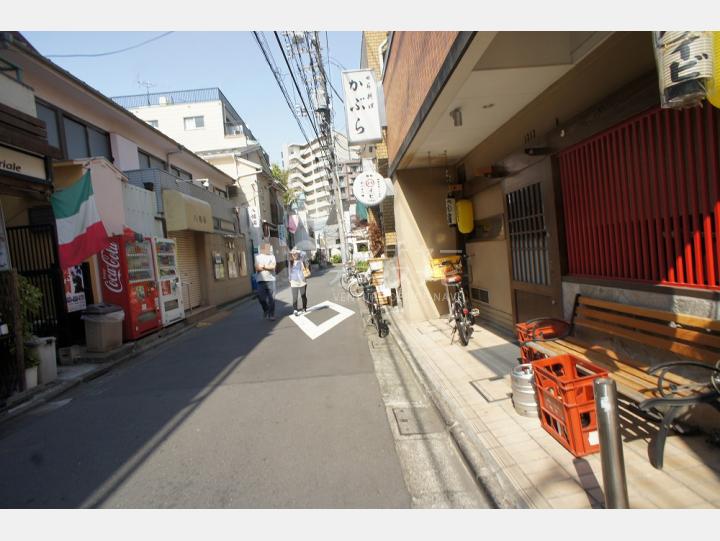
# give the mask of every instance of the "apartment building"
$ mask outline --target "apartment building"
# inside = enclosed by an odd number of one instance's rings
[[[308,223],[316,231],[322,231],[330,215],[334,210],[333,179],[327,157],[318,139],[306,144],[289,144],[284,146],[282,154],[284,168],[289,171],[288,186],[292,189],[303,194]],[[356,151],[348,146],[347,138],[341,133],[335,131],[335,153],[337,164],[337,173],[340,181],[342,197],[347,201],[352,196],[352,181],[360,170],[360,161]]]
[[[241,297],[251,291],[245,240],[234,204],[222,195],[236,180],[118,105],[110,99],[39,54],[20,33],[0,34],[4,46],[0,56],[14,70],[3,73],[2,101],[11,100],[24,110],[27,127],[48,144],[30,141],[27,136],[14,136],[10,142],[15,152],[28,150],[45,162],[45,173],[33,166],[39,181],[25,186],[37,188],[34,198],[20,193],[1,193],[0,200],[4,214],[9,258],[14,270],[32,280],[43,292],[43,308],[35,322],[39,334],[57,336],[61,345],[81,343],[84,333],[80,313],[65,305],[63,272],[58,263],[55,219],[48,199],[49,191],[68,187],[89,170],[99,215],[109,235],[123,234],[127,228],[146,236],[166,236],[177,240],[178,268],[186,310],[222,303]],[[103,300],[97,255],[81,264],[88,304]]]
[[[198,155],[234,179],[233,185],[228,189],[216,189],[219,194],[233,202],[242,212],[244,224],[249,232],[248,256],[255,252],[262,241],[267,240],[272,244],[279,262],[286,259],[286,239],[284,233],[285,214],[282,202],[282,194],[286,188],[272,177],[268,155],[245,122],[219,88],[199,89],[151,93],[114,97],[113,100],[153,127],[186,146]]]

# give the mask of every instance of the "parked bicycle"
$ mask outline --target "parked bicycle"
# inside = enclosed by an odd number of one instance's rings
[[[350,279],[347,291],[354,298],[361,298],[363,295],[365,286],[369,284],[370,282],[371,271],[369,269],[365,272],[355,272],[354,276]]]
[[[351,280],[356,276],[358,272],[352,263],[345,264],[345,266],[340,277],[340,284],[343,289],[347,291],[349,287]]]
[[[368,308],[370,315],[370,321],[376,329],[380,338],[385,338],[389,332],[389,327],[386,321],[384,320],[382,307],[379,302],[378,292],[376,286],[372,285],[369,280],[363,285],[364,300]]]
[[[473,309],[465,293],[465,288],[463,270],[463,266],[467,269],[467,254],[462,254],[462,263],[454,264],[449,261],[442,263],[453,268],[445,274],[444,282],[448,289],[450,310],[450,318],[454,323],[453,331],[451,337],[451,344],[457,331],[462,346],[467,346],[474,329],[473,326],[476,318],[479,314],[479,309]]]

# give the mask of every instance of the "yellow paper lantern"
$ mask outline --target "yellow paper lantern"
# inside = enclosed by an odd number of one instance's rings
[[[720,108],[720,31],[713,31],[713,52],[714,56],[713,60],[714,64],[713,69],[713,79],[709,89],[707,98],[710,103],[717,108]]]
[[[464,234],[470,233],[474,228],[474,218],[472,201],[468,199],[461,199],[456,201],[456,215],[458,230]]]

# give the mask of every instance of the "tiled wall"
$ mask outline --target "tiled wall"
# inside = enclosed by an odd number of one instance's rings
[[[386,137],[389,162],[393,161],[444,61],[459,32],[394,32],[383,85],[385,96],[388,127]]]

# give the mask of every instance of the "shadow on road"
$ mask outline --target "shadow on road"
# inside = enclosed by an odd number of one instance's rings
[[[166,346],[137,358],[49,404],[30,412],[0,426],[0,508],[57,508],[102,507],[112,495],[197,409],[274,329],[293,308],[286,303],[276,300],[277,321],[264,320],[258,302],[254,299],[234,309],[230,315],[202,328],[194,328]]]

